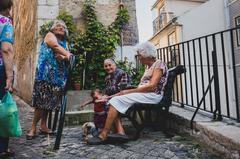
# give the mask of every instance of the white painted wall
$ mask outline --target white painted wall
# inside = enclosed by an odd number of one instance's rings
[[[203,36],[222,31],[228,28],[228,24],[226,20],[226,9],[224,0],[210,0],[178,17],[177,22],[182,25],[182,41],[186,41]],[[197,93],[196,91],[198,86],[199,94],[199,100],[203,97],[202,88],[201,77],[200,56],[200,50],[198,46],[198,41],[195,41],[196,71],[195,73],[194,58],[192,42],[190,43],[190,47],[189,54],[185,53],[186,65],[187,72],[186,73],[187,86],[188,94],[187,98],[190,104],[197,105]],[[229,41],[229,35],[225,34],[224,33],[225,57],[227,68],[227,73],[229,93],[230,114],[233,116],[236,116],[235,100],[233,89],[233,85],[231,57],[231,51]],[[223,56],[220,38],[220,36],[216,34],[216,39],[218,63],[219,78],[220,90],[220,99],[222,107],[222,112],[225,116],[227,114],[226,105],[225,82],[224,84]],[[206,48],[204,39],[201,40],[202,46],[202,55],[203,67],[204,89],[205,91],[209,82],[207,78],[208,71],[207,68],[207,63]],[[211,39],[213,38],[209,36],[208,40],[209,54],[211,55],[213,49],[213,45]],[[193,96],[194,102],[195,103],[191,103],[190,88],[190,81],[192,81]],[[209,91],[206,98],[206,109],[210,110]],[[212,85],[212,96],[214,100],[214,88]],[[190,70],[191,68],[192,79],[190,77]],[[210,55],[210,65],[212,60]],[[187,49],[186,44],[185,46],[185,52]],[[188,58],[191,63],[189,66]],[[213,100],[213,106],[216,104]],[[194,78],[197,76],[197,79]],[[212,76],[212,69],[211,74]],[[200,107],[203,108],[203,106]]]
[[[165,8],[167,12],[174,12],[174,15],[177,16],[181,16],[181,15],[190,11],[203,3],[204,2],[195,2],[191,1],[177,0],[167,0],[165,4],[166,4]]]
[[[122,59],[124,60],[125,57],[127,57],[128,61],[133,63],[133,66],[135,66],[136,60],[135,62],[135,57],[136,53],[135,48],[134,46],[123,46],[122,53]],[[115,53],[116,58],[117,62],[119,60],[121,60],[121,48],[122,47],[118,46]]]
[[[224,0],[210,0],[196,8],[180,16],[177,21],[178,22],[183,25],[182,30],[182,41],[184,41],[205,35],[224,30],[227,28],[226,23],[226,17],[225,13]]]

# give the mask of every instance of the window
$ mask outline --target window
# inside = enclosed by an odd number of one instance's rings
[[[168,35],[168,45],[172,45],[176,44],[176,35],[175,31],[171,33]]]
[[[240,46],[240,29],[238,29],[237,30],[237,45]],[[240,28],[240,16],[236,17],[235,21],[236,25],[236,27],[239,27]]]
[[[174,66],[178,64],[177,62],[178,60],[178,51],[176,47],[173,46],[169,48],[169,52],[171,59],[168,59],[171,61],[168,61],[168,65],[170,66]],[[168,44],[169,46],[177,44],[176,43],[176,33],[175,31],[171,33],[168,35]]]

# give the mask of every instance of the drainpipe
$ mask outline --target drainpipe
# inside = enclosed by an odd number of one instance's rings
[[[123,60],[123,26],[121,26],[121,32],[120,37],[121,43],[120,47],[121,59],[121,63]],[[122,10],[124,6],[123,1],[124,0],[120,0],[119,3],[120,10]]]
[[[227,29],[231,28],[231,23],[230,12],[229,8],[231,4],[232,5],[235,1],[235,0],[231,2],[228,1],[230,0],[224,0],[224,8],[226,24]],[[233,68],[234,70],[233,61],[231,59],[233,58],[234,54],[229,53],[228,56],[229,56],[228,60],[229,64],[229,67],[228,67],[231,77],[234,77]],[[230,91],[231,95],[230,95],[232,99],[231,98],[232,104],[232,105],[236,105],[238,97],[235,97],[235,95],[234,91]],[[230,35],[227,35],[227,39],[226,43],[227,50],[231,50]],[[231,90],[234,90],[235,88],[234,81],[233,79],[229,79],[231,80],[230,83],[231,83],[230,86]]]
[[[225,29],[229,29],[231,27],[230,22],[230,17],[229,6],[229,2],[228,1],[230,0],[224,0],[224,10],[225,14],[226,26],[227,28]]]

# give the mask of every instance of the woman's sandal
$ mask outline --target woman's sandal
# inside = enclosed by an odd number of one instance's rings
[[[5,151],[0,153],[0,158],[5,158],[12,157],[16,154],[14,152],[9,149]]]
[[[50,135],[54,135],[54,132],[52,130],[48,129],[47,131],[43,130],[41,128],[39,129],[40,133],[41,134],[45,135],[49,134]]]
[[[107,139],[104,140],[98,136],[90,138],[87,140],[87,142],[90,146],[91,145],[97,145],[106,144],[107,143]]]
[[[30,129],[26,135],[26,139],[29,140],[31,140],[35,138],[37,136],[35,131],[34,133],[30,135],[30,131],[31,131]]]
[[[108,134],[108,139],[110,142],[117,143],[122,143],[127,142],[131,139],[125,134],[121,134],[117,133],[118,134]]]

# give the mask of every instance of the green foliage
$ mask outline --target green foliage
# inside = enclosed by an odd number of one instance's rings
[[[61,11],[58,17],[56,18],[63,21],[64,21],[66,25],[69,32],[69,35],[70,37],[74,35],[73,34],[77,32],[77,28],[75,24],[74,25],[73,16],[68,13],[65,11]]]
[[[123,9],[118,11],[116,20],[108,27],[105,27],[102,23],[98,21],[96,13],[94,3],[95,5],[95,0],[85,0],[83,8],[83,13],[86,26],[85,38],[86,42],[82,42],[83,49],[86,53],[86,64],[85,62],[86,70],[86,79],[90,79],[86,81],[86,87],[87,89],[95,87],[100,87],[101,89],[104,85],[104,78],[106,75],[103,66],[104,59],[109,58],[113,58],[116,47],[120,41],[120,37],[121,29],[123,25],[127,24],[129,17],[127,10]]]
[[[142,76],[143,76],[145,69],[146,68],[142,65],[141,64],[139,68],[135,68],[131,62],[125,61],[118,61],[116,62],[118,67],[122,69],[129,75],[130,75],[130,76],[132,80],[132,84],[133,86],[137,86],[140,82]]]
[[[40,29],[39,34],[42,36],[40,37],[45,37],[45,36],[50,30],[53,24],[53,21],[48,21],[45,23],[41,26],[40,25]]]

